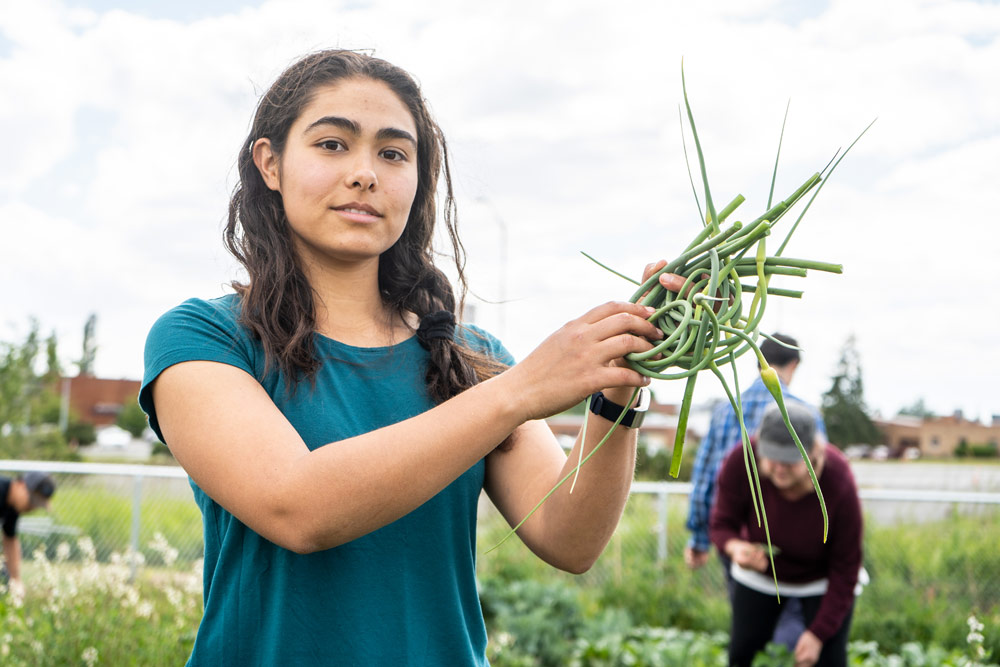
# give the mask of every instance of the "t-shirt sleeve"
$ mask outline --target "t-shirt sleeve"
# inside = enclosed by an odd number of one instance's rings
[[[161,442],[165,442],[158,423],[151,387],[156,378],[168,367],[182,362],[199,360],[223,363],[239,368],[254,376],[257,356],[248,334],[238,323],[238,305],[232,297],[210,300],[191,299],[167,312],[155,322],[146,339],[144,354],[144,372],[139,397],[139,404],[149,417],[149,425]]]
[[[465,346],[489,357],[506,366],[513,366],[516,362],[513,356],[498,339],[486,331],[477,326],[465,323],[458,332],[459,339]]]

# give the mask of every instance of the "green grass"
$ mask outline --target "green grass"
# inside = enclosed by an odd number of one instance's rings
[[[987,624],[984,647],[1000,656],[1000,552],[996,547],[994,527],[1000,515],[995,509],[974,517],[955,514],[945,521],[889,526],[867,524],[865,536],[865,564],[873,580],[857,600],[851,639],[878,643],[879,651],[897,653],[913,642],[959,652],[967,648],[968,615],[975,614]],[[580,625],[594,624],[601,615],[628,619],[628,627],[670,628],[711,634],[729,632],[729,610],[721,568],[714,556],[702,570],[691,572],[683,563],[682,551],[688,535],[683,526],[687,503],[671,501],[667,527],[667,559],[657,563],[657,510],[652,496],[636,495],[630,501],[620,526],[610,545],[592,570],[580,577],[556,572],[533,557],[516,539],[487,554],[481,553],[501,539],[507,525],[493,513],[481,523],[479,573],[485,591],[526,579],[569,587],[576,595],[583,617]],[[491,635],[508,632],[501,624],[494,624]]]
[[[478,567],[494,666],[564,664],[586,646],[588,664],[618,664],[600,657],[630,650],[657,665],[652,655],[674,655],[677,650],[714,654],[729,625],[729,610],[720,566],[714,557],[703,570],[690,572],[683,563],[685,500],[672,498],[668,510],[666,559],[658,560],[658,512],[655,497],[643,494],[631,497],[617,533],[591,572],[577,576],[557,572],[537,559],[515,538],[487,554],[509,528],[493,509],[485,513],[480,523]],[[99,486],[62,484],[54,505],[59,524],[75,526],[93,539],[90,550],[67,538],[22,536],[28,596],[21,610],[11,606],[9,597],[0,597],[0,623],[13,638],[6,651],[18,659],[4,664],[81,664],[83,649],[96,647],[102,664],[181,664],[186,658],[201,614],[199,578],[183,596],[185,608],[177,608],[177,577],[189,582],[192,563],[201,557],[201,519],[194,502],[179,493],[143,497],[140,548],[144,559],[135,593],[128,593],[131,582],[82,586],[99,569],[119,576],[130,539],[132,497]],[[1000,556],[995,537],[999,511],[985,510],[976,516],[954,514],[946,520],[920,524],[866,525],[864,562],[873,579],[857,602],[851,636],[867,652],[881,656],[917,651],[922,655],[959,655],[968,648],[968,616],[974,614],[985,623],[983,647],[1000,657]],[[42,576],[45,562],[58,560],[72,576],[81,594],[71,598],[52,586],[69,586],[66,574],[57,585]],[[153,543],[157,533],[180,552],[171,569],[160,567],[165,556]],[[39,639],[57,660],[34,663]],[[137,597],[156,610],[142,615],[137,604],[121,602]],[[538,657],[549,650],[560,655],[547,664]],[[854,664],[883,664],[871,657]],[[46,558],[32,558],[39,546]],[[114,607],[113,615],[93,613]]]
[[[77,485],[61,485],[53,501],[53,512],[61,526],[79,529],[79,535],[89,535],[94,542],[99,562],[106,562],[112,553],[124,553],[129,549],[131,542],[133,498],[99,486]],[[158,554],[148,546],[157,533],[162,534],[168,542],[179,550],[178,561],[187,566],[203,556],[200,512],[192,499],[162,495],[152,497],[147,495],[140,503],[140,529],[138,537],[139,550],[154,564],[158,563]],[[58,544],[67,538],[62,535],[55,534],[45,537],[21,535],[22,551],[30,554],[40,547],[44,549],[47,556],[53,558]]]

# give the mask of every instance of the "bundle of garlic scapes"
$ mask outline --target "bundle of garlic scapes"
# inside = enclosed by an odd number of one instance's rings
[[[642,284],[612,270],[638,286],[629,300],[656,309],[650,319],[665,335],[649,352],[629,354],[625,359],[633,369],[652,378],[666,380],[686,379],[672,456],[670,475],[678,476],[696,379],[701,371],[711,371],[720,381],[739,420],[754,506],[767,531],[766,513],[761,500],[759,478],[743,418],[735,359],[750,350],[756,354],[764,384],[777,401],[787,427],[807,465],[823,513],[825,542],[829,525],[824,499],[809,458],[788,417],[776,372],[767,363],[756,344],[762,335],[760,328],[769,296],[801,298],[803,292],[770,287],[770,278],[775,275],[806,277],[808,269],[841,274],[842,265],[810,260],[786,258],[781,255],[800,221],[835,168],[871,124],[842,153],[838,151],[823,170],[812,175],[786,199],[772,205],[777,166],[776,158],[766,210],[748,223],[727,221],[745,199],[740,194],[718,212],[713,201],[702,149],[688,98],[682,67],[683,99],[700,169],[706,211],[702,211],[692,176],[691,180],[703,225],[684,251]],[[808,194],[812,193],[775,253],[768,256],[765,242],[777,224]],[[625,415],[624,411],[602,440],[577,464],[510,533],[514,532],[561,485],[579,472],[583,464],[601,447]],[[666,290],[657,281],[662,273],[674,273],[687,279],[679,293]],[[732,369],[735,390],[731,390],[719,367],[728,364]],[[769,552],[774,568],[768,532]],[[628,405],[634,404],[635,393]]]

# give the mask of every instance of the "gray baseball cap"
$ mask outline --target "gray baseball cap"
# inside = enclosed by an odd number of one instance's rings
[[[784,463],[794,463],[802,460],[801,454],[791,434],[789,433],[777,404],[773,404],[765,410],[757,435],[758,451],[762,457]],[[786,407],[789,420],[807,453],[811,453],[814,445],[816,429],[816,417],[812,411],[803,404],[788,400]]]
[[[50,500],[55,491],[55,484],[51,477],[46,473],[35,471],[30,471],[23,474],[23,479],[30,494],[32,504],[37,507],[44,507],[48,509]]]

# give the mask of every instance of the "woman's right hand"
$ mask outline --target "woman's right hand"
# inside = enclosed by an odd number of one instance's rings
[[[655,309],[628,302],[609,302],[592,309],[579,318],[569,322],[544,340],[528,357],[504,374],[519,383],[515,395],[521,399],[525,421],[545,418],[570,408],[591,394],[605,389],[642,387],[649,384],[649,378],[628,367],[622,359],[627,354],[647,351],[664,336],[660,329],[647,320]],[[685,280],[680,276],[666,272],[658,278],[661,285],[671,291],[680,292]],[[642,282],[667,265],[664,259],[645,266]],[[627,400],[614,395],[620,402]]]
[[[649,379],[636,371],[615,363],[627,354],[652,349],[651,340],[662,339],[662,332],[646,319],[654,309],[626,302],[608,302],[590,310],[582,316],[569,322],[548,337],[522,361],[504,373],[507,381],[516,383],[512,393],[520,403],[525,421],[544,418],[568,409],[596,391],[611,387],[637,387],[649,385]]]

